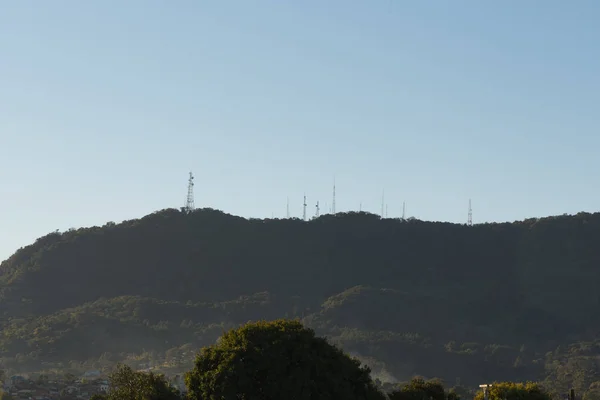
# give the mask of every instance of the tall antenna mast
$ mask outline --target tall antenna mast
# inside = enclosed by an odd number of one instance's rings
[[[316,209],[315,218],[318,218],[320,214],[320,209],[318,200],[316,204]]]
[[[286,218],[288,219],[290,218],[289,201],[289,197],[287,197],[286,210]]]
[[[405,210],[406,210],[405,206],[405,202],[403,202],[402,216],[402,220],[405,220]]]
[[[467,224],[468,226],[472,226],[473,224],[472,214],[471,199],[469,199],[468,219]]]
[[[303,220],[306,221],[306,209],[307,205],[306,200],[306,195],[304,195],[303,206]]]
[[[383,190],[382,194],[381,211],[381,218],[384,218],[384,203],[385,195],[385,191]]]
[[[195,209],[194,200],[194,190],[193,192],[194,182],[193,183],[194,178],[192,172],[189,172],[188,186],[188,190],[186,203],[185,207],[184,207],[187,212],[191,212]]]
[[[333,195],[332,206],[331,208],[332,212],[331,212],[334,216],[336,213],[336,189],[335,178],[334,176],[333,189]]]

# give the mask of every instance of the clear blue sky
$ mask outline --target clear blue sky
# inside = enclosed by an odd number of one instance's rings
[[[247,1],[154,0],[50,1],[20,0],[0,3],[0,260],[47,232],[136,218],[159,209],[184,205],[188,170],[196,173],[196,205],[214,207],[236,215],[259,217],[284,216],[288,195],[293,216],[301,216],[303,192],[307,192],[310,216],[318,199],[324,210],[331,205],[331,182],[337,178],[337,211],[363,209],[379,213],[383,188],[390,216],[399,216],[405,200],[408,215],[427,220],[466,222],[468,198],[473,198],[474,222],[501,221],[600,209],[599,105],[600,101],[600,3],[596,1],[527,1],[269,0]]]

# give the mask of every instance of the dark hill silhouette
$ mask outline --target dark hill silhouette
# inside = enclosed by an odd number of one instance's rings
[[[464,225],[414,220],[383,219],[368,213],[329,214],[307,222],[296,219],[244,219],[207,208],[190,213],[169,209],[123,223],[52,233],[19,250],[0,265],[0,312],[5,325],[1,344],[5,358],[28,354],[26,364],[49,359],[88,360],[107,352],[117,354],[145,351],[152,348],[159,352],[185,344],[204,345],[204,329],[239,324],[255,318],[301,317],[322,333],[365,356],[377,356],[400,375],[409,371],[452,379],[471,373],[474,379],[501,380],[514,375],[534,377],[544,373],[545,353],[565,344],[595,339],[600,323],[596,316],[600,310],[600,214],[581,214],[498,224]],[[434,355],[440,362],[428,362]]]

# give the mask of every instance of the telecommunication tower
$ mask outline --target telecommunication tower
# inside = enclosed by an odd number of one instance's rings
[[[193,192],[194,184],[194,177],[192,173],[192,172],[189,173],[188,186],[188,190],[186,203],[185,207],[184,207],[187,212],[191,212],[195,209],[194,200],[194,190]]]
[[[381,215],[380,213],[382,220],[384,217],[384,209],[385,205],[384,207],[385,195],[385,191],[383,191],[382,194],[381,211]]]
[[[315,218],[318,218],[320,214],[320,210],[319,203],[317,200],[316,207]]]
[[[467,224],[468,226],[472,226],[473,224],[472,214],[471,199],[469,199],[468,219]]]
[[[304,195],[303,206],[303,220],[306,221],[306,209],[307,205],[306,200],[306,195]]]
[[[402,216],[402,220],[405,220],[405,210],[406,210],[405,206],[405,202],[403,202]]]
[[[333,198],[332,203],[331,212],[334,216],[336,213],[336,188],[335,179],[334,177],[333,188]]]
[[[286,211],[286,216],[288,220],[290,218],[289,201],[289,197],[287,198]]]

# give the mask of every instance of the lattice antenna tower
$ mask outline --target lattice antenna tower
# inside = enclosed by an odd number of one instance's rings
[[[304,195],[303,206],[303,220],[306,221],[306,209],[307,205],[306,200],[306,195]]]
[[[336,187],[335,178],[334,176],[333,189],[333,196],[332,203],[331,212],[334,216],[336,213]]]
[[[405,210],[406,212],[405,202],[403,202],[402,215],[402,220],[405,220]]]
[[[467,224],[468,226],[472,226],[473,225],[472,210],[471,203],[471,199],[469,199],[468,219]]]
[[[317,200],[316,207],[315,218],[318,218],[320,214],[320,210],[319,203]]]
[[[192,173],[193,172],[189,172],[188,186],[188,190],[186,203],[185,208],[186,211],[189,212],[193,211],[195,209],[194,198],[194,177]]]

